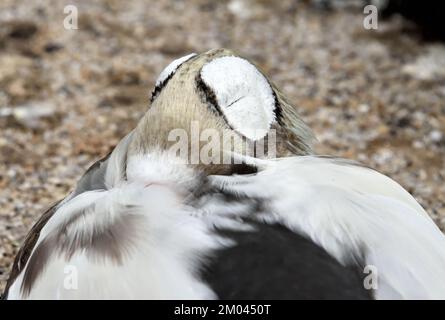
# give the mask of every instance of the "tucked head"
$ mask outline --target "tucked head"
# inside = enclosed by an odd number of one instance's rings
[[[254,64],[226,49],[218,49],[199,54],[191,54],[173,61],[159,75],[151,97],[151,105],[135,131],[135,138],[129,151],[133,153],[145,153],[162,150],[169,150],[179,143],[178,138],[187,138],[187,156],[190,161],[197,149],[200,154],[207,143],[213,141],[215,149],[219,143],[220,153],[216,149],[206,150],[212,153],[210,162],[217,163],[222,153],[230,151],[260,157],[279,157],[293,155],[303,155],[311,152],[312,133],[298,116],[295,109],[267,78],[258,69]],[[276,144],[272,153],[268,148],[272,135]],[[260,145],[265,150],[261,153],[256,152]],[[198,164],[206,164],[199,155]],[[193,149],[194,144],[198,147]]]

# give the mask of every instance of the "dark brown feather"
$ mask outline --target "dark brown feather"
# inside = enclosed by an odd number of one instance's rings
[[[21,272],[26,265],[30,256],[39,237],[42,229],[57,210],[59,203],[63,200],[59,200],[48,209],[44,213],[35,224],[27,235],[23,244],[15,258],[12,269],[3,294],[2,299],[7,299],[9,289]]]

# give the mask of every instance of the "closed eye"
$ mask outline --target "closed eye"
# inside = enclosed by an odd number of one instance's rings
[[[270,129],[274,121],[276,121],[276,101],[273,89],[268,81],[256,67],[246,60],[235,56],[223,56],[212,60],[203,66],[197,79],[197,86],[203,91],[207,105],[212,107],[223,117],[230,128],[252,141],[256,141],[264,137]]]
[[[239,98],[234,101],[225,107],[228,108],[242,99],[246,97],[244,96],[243,96]]]

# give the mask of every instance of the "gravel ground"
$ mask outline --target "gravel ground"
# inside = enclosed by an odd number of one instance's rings
[[[108,152],[137,122],[147,108],[148,96],[158,73],[173,59],[191,52],[199,52],[218,47],[226,47],[254,60],[291,99],[318,137],[317,152],[356,159],[389,175],[410,191],[441,227],[445,228],[445,45],[438,43],[423,43],[414,27],[397,17],[379,23],[379,30],[364,30],[362,8],[354,7],[328,12],[317,10],[304,1],[187,1],[52,1],[1,0],[0,8],[0,292],[4,286],[14,257],[26,233],[45,208],[68,193],[82,173],[91,163]],[[78,30],[63,29],[63,9],[66,4],[76,4],[79,14]]]

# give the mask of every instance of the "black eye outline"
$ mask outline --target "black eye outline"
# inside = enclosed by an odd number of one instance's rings
[[[170,72],[166,78],[156,85],[151,94],[150,102],[152,102],[155,100],[162,90],[167,84],[176,72],[184,63],[189,61],[199,56],[199,55],[195,53],[192,53],[172,61],[169,65],[166,66],[160,74],[159,76],[172,64],[176,61],[181,59],[185,59],[183,61],[174,67],[174,69]]]
[[[235,129],[229,124],[227,117],[226,116],[219,105],[217,101],[216,95],[212,88],[211,88],[204,82],[202,78],[201,73],[202,67],[201,69],[197,74],[195,79],[196,83],[196,87],[201,98],[201,100],[209,106],[213,112],[222,117],[227,124],[231,129]]]
[[[153,102],[157,97],[168,82],[173,76],[178,68],[182,65],[183,64],[179,65],[178,66],[174,71],[169,74],[167,78],[166,78],[157,85],[156,85],[151,94],[150,102]]]

